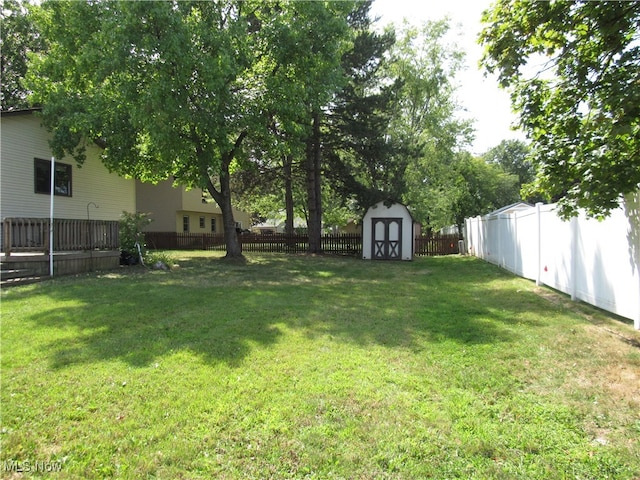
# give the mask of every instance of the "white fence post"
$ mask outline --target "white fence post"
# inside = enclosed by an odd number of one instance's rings
[[[496,260],[498,266],[503,268],[503,258],[502,239],[503,235],[502,228],[502,220],[500,215],[498,215],[495,221],[496,223],[495,229],[498,234],[498,238],[497,249],[494,253]]]
[[[542,233],[541,224],[541,209],[542,203],[538,202],[535,206],[536,210],[536,221],[537,229],[536,240],[536,253],[537,257],[536,270],[536,285],[539,286],[542,284],[541,279],[541,265],[542,261],[541,244]]]
[[[634,193],[625,195],[624,202],[625,213],[629,223],[629,228],[627,236],[629,243],[630,252],[632,253],[637,279],[637,284],[635,288],[637,295],[637,304],[634,322],[634,327],[640,331],[640,190]]]
[[[578,282],[577,275],[578,253],[578,234],[579,230],[578,225],[578,217],[571,217],[571,258],[570,281],[569,279],[571,300],[576,302],[577,298],[577,294]]]
[[[513,216],[513,237],[514,235],[513,244],[513,268],[512,270],[514,274],[518,274],[519,270],[518,265],[519,265],[518,256],[518,214],[516,211]]]

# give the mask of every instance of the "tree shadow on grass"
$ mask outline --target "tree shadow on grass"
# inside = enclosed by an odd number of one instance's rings
[[[77,306],[51,310],[38,318],[37,323],[48,328],[54,326],[61,329],[73,328],[79,333],[53,342],[44,349],[53,355],[51,361],[53,367],[57,368],[76,363],[90,363],[97,360],[119,359],[133,366],[147,366],[163,356],[185,350],[190,351],[208,361],[221,361],[237,366],[256,344],[266,345],[274,343],[280,334],[279,328],[258,316],[234,315],[232,306],[216,301],[209,303],[205,297],[197,304],[192,303],[193,293],[174,286],[155,286],[153,295],[141,299],[139,295],[130,295],[120,298],[105,297],[106,304],[85,303]]]
[[[187,350],[209,363],[222,362],[238,367],[253,349],[276,344],[284,334],[283,329],[296,329],[311,337],[324,336],[362,346],[379,345],[391,348],[423,348],[425,343],[451,341],[466,345],[517,341],[518,334],[511,324],[516,308],[513,303],[500,304],[499,294],[486,285],[505,276],[493,267],[460,260],[426,259],[410,263],[366,262],[350,259],[272,256],[241,266],[206,260],[186,260],[178,270],[135,275],[109,274],[97,278],[87,277],[86,281],[68,280],[44,286],[34,294],[48,297],[52,306],[25,318],[31,328],[53,329],[61,335],[43,346],[43,354],[49,356],[52,367],[59,368],[74,364],[117,359],[136,367],[147,366],[163,356]]]

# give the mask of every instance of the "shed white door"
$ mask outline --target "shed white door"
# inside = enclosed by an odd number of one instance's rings
[[[372,259],[401,259],[402,249],[402,218],[372,218]]]

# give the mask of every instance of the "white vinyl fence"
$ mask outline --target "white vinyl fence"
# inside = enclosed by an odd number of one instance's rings
[[[627,197],[622,207],[614,211],[611,216],[601,222],[581,215],[568,221],[561,220],[555,212],[555,205],[538,204],[530,209],[510,214],[490,215],[466,219],[466,240],[469,253],[524,277],[571,295],[572,300],[580,300],[634,321],[635,328],[640,330],[640,194]]]

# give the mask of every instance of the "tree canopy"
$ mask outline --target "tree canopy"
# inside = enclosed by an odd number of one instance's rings
[[[607,1],[603,2],[564,0],[541,2],[522,0],[498,0],[483,16],[484,28],[479,39],[485,47],[483,63],[488,72],[497,73],[501,85],[511,90],[514,109],[520,113],[520,123],[532,141],[532,157],[538,174],[533,189],[543,192],[550,200],[559,201],[561,215],[570,216],[583,209],[591,216],[602,217],[618,206],[622,195],[636,191],[640,185],[640,31],[640,2]]]
[[[16,58],[30,59],[26,81],[18,74],[22,98],[31,90],[30,104],[41,106],[44,125],[52,132],[52,151],[59,158],[70,155],[82,164],[88,141],[101,146],[104,165],[121,175],[151,182],[173,177],[175,183],[208,191],[222,210],[228,257],[241,256],[231,203],[242,192],[243,207],[261,204],[262,215],[286,210],[288,231],[293,229],[294,211],[308,219],[309,252],[319,252],[322,223],[333,225],[354,217],[379,200],[389,199],[407,204],[417,220],[437,228],[499,206],[514,197],[515,174],[520,152],[501,152],[491,165],[464,152],[472,136],[471,122],[460,119],[454,77],[462,67],[463,51],[447,41],[449,21],[428,22],[422,26],[376,31],[369,15],[371,2],[229,0],[222,2],[177,1],[133,2],[110,0],[80,1],[44,1],[28,14],[21,2],[12,2],[14,25],[24,25],[37,42],[16,45]]]
[[[250,159],[244,143],[269,138],[269,126],[276,122],[288,131],[293,124],[300,125],[300,111],[318,110],[327,102],[341,81],[339,58],[348,36],[346,19],[353,6],[352,2],[270,2],[241,0],[220,2],[131,2],[107,1],[93,2],[53,1],[43,3],[37,14],[38,24],[50,44],[47,54],[34,58],[28,77],[33,101],[41,104],[44,123],[53,133],[53,151],[56,156],[72,155],[81,164],[85,155],[84,138],[97,143],[103,148],[102,160],[108,168],[124,175],[151,181],[174,177],[179,184],[207,189],[222,210],[228,256],[241,256],[231,205],[230,177],[233,164],[237,169]],[[310,130],[309,122],[300,128]]]
[[[402,85],[397,94],[397,105],[391,125],[390,137],[401,144],[400,156],[405,161],[403,201],[411,207],[413,217],[426,225],[441,227],[454,222],[451,188],[453,165],[458,154],[468,147],[472,136],[471,123],[457,115],[460,109],[456,96],[455,76],[463,67],[464,53],[456,44],[448,43],[446,39],[450,26],[447,19],[425,23],[418,28],[406,25],[398,34],[399,39],[392,51],[392,56],[389,66],[389,75],[393,78],[397,77]]]
[[[398,159],[396,142],[392,142],[389,137],[400,80],[386,76],[384,66],[389,60],[389,53],[395,41],[395,33],[392,29],[379,34],[372,29],[373,22],[368,15],[369,7],[362,3],[357,15],[351,16],[350,21],[353,37],[351,48],[344,53],[341,63],[346,75],[347,82],[333,99],[327,115],[325,137],[325,174],[333,190],[340,195],[343,205],[354,207],[362,214],[371,205],[381,200],[401,198],[405,162]]]
[[[40,35],[29,14],[28,5],[18,0],[4,0],[0,12],[2,23],[0,30],[0,61],[1,69],[0,110],[4,111],[29,107],[29,103],[27,98],[29,93],[23,81],[28,69],[29,54],[43,51],[45,47],[44,39]]]

